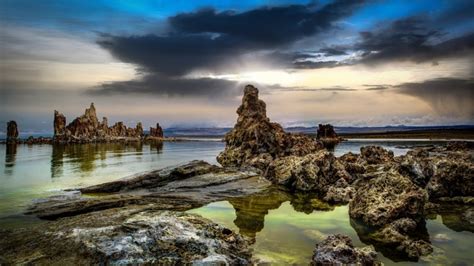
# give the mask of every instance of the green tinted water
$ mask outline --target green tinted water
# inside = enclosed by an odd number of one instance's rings
[[[366,228],[351,219],[348,214],[348,206],[332,206],[324,203],[309,195],[291,195],[274,190],[244,198],[212,203],[208,205],[188,212],[199,214],[236,231],[249,238],[253,244],[254,256],[261,261],[277,265],[308,265],[312,255],[315,244],[323,240],[327,235],[340,233],[347,235],[353,240],[353,244],[359,247],[369,245]],[[422,258],[416,263],[427,264],[450,265],[471,265],[474,260],[474,236],[471,225],[462,225],[458,219],[453,219],[451,227],[456,226],[460,232],[455,231],[444,224],[440,215],[426,221],[426,228],[430,241],[434,247],[434,252],[430,255]],[[402,265],[414,264],[391,250],[375,245],[380,260],[387,265],[395,264]]]

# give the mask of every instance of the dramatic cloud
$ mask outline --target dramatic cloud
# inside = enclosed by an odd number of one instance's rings
[[[460,115],[471,118],[474,117],[474,79],[439,78],[417,83],[405,83],[395,86],[398,92],[404,94],[416,97],[428,103],[437,112],[444,115]]]
[[[89,91],[90,94],[97,95],[124,94],[142,94],[161,95],[171,97],[193,97],[214,98],[228,96],[235,96],[241,94],[241,85],[237,82],[223,79],[203,78],[194,79],[186,78],[172,78],[156,75],[147,75],[141,79],[119,82],[114,82],[102,84],[100,87]]]
[[[416,63],[427,62],[436,62],[436,60],[452,57],[458,57],[466,55],[474,56],[474,33],[469,33],[460,37],[454,38],[440,42],[444,35],[442,31],[431,29],[427,26],[429,22],[419,18],[408,18],[395,21],[390,27],[381,29],[374,31],[361,33],[361,41],[351,49],[361,52],[361,58],[358,62],[369,63],[382,63],[390,61],[411,61]]]
[[[289,43],[325,30],[332,26],[333,22],[352,13],[353,9],[363,2],[359,0],[347,0],[343,1],[336,1],[326,5],[319,9],[314,4],[304,5],[294,5],[279,7],[267,7],[256,9],[241,13],[237,13],[233,11],[226,11],[218,13],[212,9],[204,9],[196,12],[180,14],[170,18],[169,21],[173,29],[181,33],[194,33],[198,34],[208,32],[218,34],[216,38],[225,38],[228,36],[232,36],[237,39],[249,41],[258,45],[262,45],[267,48]]]
[[[143,80],[135,80],[127,82],[110,83],[102,86],[103,93],[147,92],[151,91],[153,86],[155,93],[162,93],[166,95],[197,95],[201,92],[213,91],[220,95],[233,94],[229,92],[223,92],[228,86],[213,90],[215,85],[229,85],[230,81],[219,81],[202,79],[192,80],[181,78],[193,71],[209,71],[217,73],[230,69],[230,65],[241,57],[245,55],[254,53],[253,59],[285,67],[291,66],[292,62],[296,61],[296,68],[307,68],[310,64],[313,69],[317,63],[322,67],[332,65],[332,63],[318,63],[304,60],[316,56],[299,52],[274,52],[272,49],[288,45],[305,37],[312,36],[333,26],[333,22],[352,13],[357,6],[361,5],[362,1],[338,1],[319,7],[313,4],[305,5],[295,5],[276,7],[265,7],[239,13],[232,11],[217,12],[213,9],[202,9],[196,12],[179,14],[168,19],[169,33],[162,35],[128,36],[121,36],[102,34],[97,43],[108,51],[116,58],[124,62],[135,64],[144,76]],[[335,51],[328,49],[326,53]],[[208,88],[202,88],[198,86],[208,86]],[[174,94],[171,90],[178,90]]]

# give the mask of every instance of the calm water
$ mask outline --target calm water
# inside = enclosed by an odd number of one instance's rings
[[[19,145],[15,147],[0,145],[0,201],[0,228],[20,226],[39,222],[31,218],[20,214],[32,200],[58,193],[63,189],[91,185],[113,180],[134,174],[177,164],[200,158],[214,164],[217,154],[224,149],[224,143],[216,141],[187,141],[185,142],[169,142],[153,144],[93,144],[62,146],[42,145]],[[237,230],[254,241],[253,247],[256,256],[262,260],[280,264],[307,264],[315,244],[328,234],[341,233],[349,235],[357,246],[363,246],[364,232],[354,222],[349,219],[347,206],[329,206],[308,195],[290,195],[277,191],[269,191],[260,195],[229,201],[213,203],[190,212],[198,213],[217,222]],[[453,215],[430,217],[426,225],[428,237],[435,246],[435,253],[422,260],[427,263],[473,265],[474,234],[456,225],[445,226],[443,220],[452,219]],[[411,146],[433,144],[429,141],[354,140],[341,143],[333,152],[338,156],[350,151],[357,153],[362,145],[381,145],[394,151],[396,155],[404,154]],[[396,255],[385,252],[381,259],[387,264],[391,264],[400,259]]]

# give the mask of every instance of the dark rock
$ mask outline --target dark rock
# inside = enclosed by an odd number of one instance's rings
[[[163,130],[159,124],[158,122],[156,125],[156,128],[150,127],[150,135],[148,136],[155,138],[162,138],[164,137]]]
[[[317,244],[312,257],[311,265],[382,265],[377,259],[377,253],[370,246],[362,248],[355,248],[352,243],[351,239],[347,236],[339,234],[328,236],[325,240]]]
[[[392,151],[385,150],[385,149],[379,146],[365,146],[360,149],[361,153],[361,157],[369,164],[377,164],[386,163],[392,161],[393,161],[394,155]]]
[[[237,111],[238,117],[237,122],[234,127],[225,137],[226,147],[224,151],[218,155],[217,159],[220,164],[224,166],[252,166],[257,167],[265,172],[272,160],[278,158],[292,155],[299,156],[303,156],[319,150],[323,147],[321,144],[307,136],[287,133],[283,129],[279,124],[270,122],[266,115],[266,104],[258,98],[258,89],[251,85],[247,85],[244,90],[244,94],[241,105]]]
[[[126,208],[119,208],[71,217],[29,228],[12,231],[0,230],[0,252],[6,264],[60,264],[64,265],[79,264],[83,265],[96,264],[106,265],[111,264],[146,264],[169,265],[207,264],[218,265],[242,265],[251,264],[251,254],[246,241],[238,234],[229,229],[216,224],[197,215],[178,212],[156,210],[152,205],[147,206],[130,206]]]
[[[329,124],[320,124],[318,125],[317,134],[317,139],[321,141],[323,143],[324,147],[331,149],[335,147],[336,145],[342,141],[342,137],[341,139],[336,133],[333,126]]]
[[[395,247],[396,250],[401,252],[407,255],[409,259],[417,259],[421,256],[427,255],[433,252],[433,249],[430,243],[422,239],[418,239],[410,237],[410,234],[414,234],[414,233],[417,228],[417,222],[411,219],[407,218],[403,218],[395,221],[385,226],[374,233],[370,236],[373,240],[378,242],[383,245]]]
[[[13,144],[17,142],[18,142],[19,133],[17,123],[14,121],[9,121],[7,124],[7,133],[6,140],[7,144]]]

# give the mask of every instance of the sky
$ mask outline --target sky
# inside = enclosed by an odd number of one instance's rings
[[[83,1],[79,0],[0,0],[0,123],[17,120],[21,132],[52,132],[53,110],[65,113],[69,123],[94,101],[99,117],[107,116],[110,123],[121,121],[132,127],[140,120],[146,128],[158,122],[165,127],[228,127],[234,124],[245,84],[252,84],[260,89],[260,96],[267,104],[267,114],[272,120],[287,126],[314,126],[320,123],[330,123],[339,126],[433,125],[474,124],[474,0],[407,0],[367,1],[353,0],[289,1],[254,0],[184,1],[144,0],[140,1],[110,0]]]

